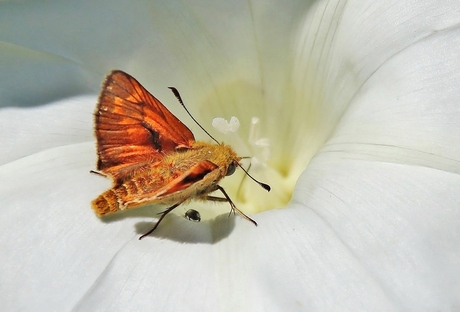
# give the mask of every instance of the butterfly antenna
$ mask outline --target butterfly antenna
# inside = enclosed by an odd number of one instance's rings
[[[242,178],[237,190],[236,194],[237,194],[236,196],[238,197],[242,188],[242,187],[244,183],[245,178],[246,180],[247,175],[243,175],[243,178]],[[251,166],[251,162],[248,167],[247,171],[249,171]],[[242,157],[242,159],[246,158],[248,157]]]
[[[197,125],[213,140],[218,144],[220,145],[220,144],[204,127],[194,118],[185,105],[182,99],[178,90],[174,87],[169,87],[167,88],[171,89],[175,96],[179,102],[183,107],[188,114]]]
[[[239,167],[244,171],[246,175],[252,179],[252,180],[258,184],[263,188],[268,191],[272,190],[271,189],[271,187],[267,184],[261,182],[257,180],[249,174],[247,170],[240,164],[237,162],[236,162]]]

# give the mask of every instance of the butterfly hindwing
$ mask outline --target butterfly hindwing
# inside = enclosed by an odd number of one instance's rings
[[[218,166],[210,161],[204,160],[190,168],[175,178],[171,180],[166,184],[164,184],[160,181],[149,181],[149,184],[142,189],[142,197],[144,200],[139,200],[138,194],[128,194],[124,196],[123,201],[125,202],[126,208],[134,208],[138,206],[160,201],[166,197],[172,195],[177,194],[193,185],[202,181],[206,178],[207,175],[218,168]]]
[[[212,162],[207,160],[204,160],[189,169],[180,176],[172,181],[158,192],[158,196],[164,196],[178,192],[179,192],[204,179],[206,175],[219,168],[218,166]]]
[[[179,148],[189,148],[195,139],[191,131],[179,120],[157,99],[146,90],[136,79],[124,72],[116,70],[112,72],[107,76],[102,88],[95,114],[96,133],[97,141],[98,158],[97,169],[112,176],[118,180],[121,180],[132,171],[147,164],[158,162],[163,158],[165,153],[173,151]]]

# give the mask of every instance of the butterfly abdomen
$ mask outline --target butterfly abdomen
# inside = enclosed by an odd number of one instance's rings
[[[120,210],[118,196],[115,191],[114,189],[109,189],[100,195],[95,199],[91,202],[92,207],[95,212],[98,216],[102,216]]]
[[[164,182],[162,177],[157,175],[156,177],[146,175],[129,180],[117,185],[101,194],[101,195],[92,201],[92,207],[98,216],[101,216],[123,210],[137,207],[143,204],[149,203],[149,200],[135,200],[141,197],[150,197],[150,202],[155,202],[155,191],[158,187],[158,184],[163,184]]]

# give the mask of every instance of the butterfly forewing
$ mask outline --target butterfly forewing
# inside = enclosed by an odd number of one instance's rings
[[[174,151],[178,148],[189,148],[194,141],[194,136],[190,130],[168,110],[135,79],[123,71],[113,71],[107,77],[104,83],[95,114],[96,134],[97,139],[98,159],[97,169],[116,178],[117,180],[121,180],[132,171],[147,164],[153,164],[161,160],[165,153]]]

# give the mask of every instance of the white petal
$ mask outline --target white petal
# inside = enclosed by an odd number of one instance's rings
[[[302,48],[311,51],[313,63],[296,63],[301,75],[303,65],[318,66],[298,81],[303,92],[293,96],[303,99],[326,99],[321,109],[332,117],[322,121],[332,137],[306,171],[298,185],[295,202],[287,209],[256,215],[258,229],[242,219],[224,218],[208,226],[171,216],[153,237],[138,242],[136,227],[149,227],[136,221],[146,215],[150,221],[155,213],[145,208],[107,224],[94,217],[88,202],[109,185],[108,181],[88,173],[95,161],[94,142],[45,150],[38,145],[17,155],[37,154],[2,166],[0,236],[2,289],[0,296],[4,310],[98,310],[115,310],[163,308],[173,310],[332,310],[448,310],[459,305],[458,164],[458,87],[457,34],[454,26],[458,23],[457,5],[450,2],[374,2],[368,7],[357,1],[303,3],[304,7],[283,3],[282,10],[262,5],[243,12],[240,7],[189,6],[183,11],[166,2],[148,8],[111,2],[112,12],[88,2],[70,10],[61,3],[38,10],[38,6],[25,6],[23,12],[11,11],[16,3],[2,3],[2,40],[40,51],[52,51],[102,74],[111,67],[132,68],[157,85],[184,86],[193,99],[201,99],[205,108],[214,103],[240,102],[240,112],[247,120],[267,106],[276,111],[285,106],[290,89],[272,87],[289,85],[291,31],[309,7],[304,29],[313,29]],[[285,147],[299,139],[295,152],[303,151],[304,138],[297,138],[301,123],[293,123],[279,140]],[[272,115],[267,125],[293,119],[291,114]],[[292,108],[288,111],[309,118],[312,106]],[[311,144],[320,147],[329,136],[317,139],[312,135]],[[93,31],[92,19],[99,21],[104,31]],[[297,154],[280,148],[278,157]],[[90,135],[87,123],[76,131]],[[84,33],[87,45],[74,40]],[[418,67],[412,74],[409,62],[427,67]],[[65,27],[55,27],[60,18],[67,23]],[[290,166],[303,168],[304,160]],[[43,139],[48,149],[54,140]],[[275,12],[289,18],[274,19]],[[253,24],[256,32],[245,32]],[[417,44],[420,48],[403,54]],[[139,60],[130,62],[132,52]],[[231,31],[222,37],[221,29]],[[334,122],[342,118],[337,129]],[[127,13],[140,18],[128,18]]]
[[[4,107],[0,116],[0,120],[2,136],[1,141],[4,153],[0,153],[0,164],[6,163],[47,149],[66,145],[90,141],[94,140],[93,129],[93,113],[97,98],[94,96],[80,96],[47,104],[46,106],[16,107]]]
[[[460,215],[456,190],[460,185],[460,177],[450,173],[423,167],[355,160],[351,154],[348,160],[334,161],[326,157],[317,157],[302,177],[296,190],[295,200],[309,208],[298,219],[309,221],[301,231],[310,237],[315,233],[321,242],[299,241],[297,245],[313,252],[305,269],[306,274],[314,275],[309,280],[317,280],[324,273],[321,283],[314,285],[322,289],[331,291],[350,304],[361,310],[368,310],[367,304],[378,306],[389,304],[398,310],[432,310],[458,304],[458,296],[460,273],[457,266],[460,259],[460,236],[458,230]],[[349,300],[351,294],[365,289],[369,301]],[[335,267],[331,270],[316,273],[315,269],[327,263]],[[298,233],[298,227],[291,226],[293,232]]]
[[[421,40],[397,54],[380,67],[355,95],[354,100],[342,117],[334,135],[321,151],[339,158],[347,158],[362,159],[382,162],[393,162],[434,168],[451,172],[460,173],[460,146],[458,142],[460,135],[460,112],[458,104],[460,100],[460,91],[453,86],[460,84],[460,77],[458,73],[460,69],[457,53],[460,49],[460,31],[456,29],[448,29]]]

